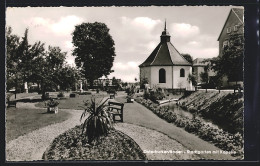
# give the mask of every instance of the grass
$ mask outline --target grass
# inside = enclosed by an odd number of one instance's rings
[[[69,113],[60,110],[58,114],[53,114],[45,113],[48,111],[44,109],[34,109],[14,108],[7,108],[6,111],[6,142],[10,142],[9,141],[17,138],[22,135],[27,134],[33,131],[43,127],[49,125],[62,122],[66,120],[70,117]]]
[[[59,100],[58,100],[60,104],[59,103],[59,108],[64,109],[81,109],[82,111],[82,107],[79,106],[84,106],[84,102],[82,101],[90,100],[92,96],[93,95],[78,95],[77,97],[73,98],[68,98],[70,97],[63,98]],[[105,95],[99,94],[94,96],[98,97],[97,98],[97,100],[101,100],[103,97],[107,97],[109,95]],[[42,107],[42,108],[46,107],[44,102],[38,102],[40,103],[36,104],[36,107]]]
[[[18,100],[22,98],[29,97],[36,95],[38,95],[38,93],[17,93],[16,96],[16,100]],[[9,99],[14,100],[15,100],[15,94],[13,93],[8,93],[10,92],[6,93],[7,94],[11,94],[11,98]]]
[[[82,132],[82,125],[73,128],[62,134],[56,138],[55,138],[53,142],[46,151],[43,156],[43,160],[147,160],[146,155],[142,151],[138,144],[137,144],[128,136],[116,130],[112,130],[106,137],[102,137],[96,144],[87,144],[87,137],[81,134]]]

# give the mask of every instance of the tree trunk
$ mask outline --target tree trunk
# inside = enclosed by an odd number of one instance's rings
[[[93,79],[89,79],[90,88],[93,89],[93,85],[94,81]]]
[[[45,100],[46,98],[45,94],[46,92],[45,85],[43,81],[41,81],[41,85],[42,99]]]

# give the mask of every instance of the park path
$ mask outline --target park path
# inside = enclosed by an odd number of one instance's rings
[[[61,134],[67,130],[75,126],[80,124],[80,123],[79,119],[81,115],[83,110],[72,110],[60,109],[60,111],[65,111],[71,113],[71,117],[67,120],[63,122],[46,126],[46,127],[41,128],[25,135],[21,136],[16,139],[9,141],[6,145],[6,160],[9,161],[25,161],[42,160],[42,156],[47,147],[50,145],[54,138]],[[35,107],[33,103],[29,106],[29,103],[27,103],[27,107],[33,108]]]
[[[119,94],[115,100],[125,103],[124,111],[124,123],[117,123],[115,126],[116,129],[121,131],[131,137],[134,141],[138,143],[142,150],[168,150],[177,151],[197,150],[202,151],[207,150],[209,151],[220,150],[213,145],[207,142],[202,140],[196,136],[188,133],[184,130],[162,120],[145,107],[135,102],[133,103],[126,103],[125,104],[126,98]],[[27,161],[42,160],[42,156],[47,147],[52,143],[53,139],[67,130],[75,126],[80,124],[79,118],[83,110],[75,110],[63,109],[60,111],[67,111],[72,114],[71,118],[63,122],[50,125],[34,131],[25,135],[21,136],[14,140],[12,140],[6,144],[6,157],[7,161]],[[219,155],[205,154],[196,155],[192,154],[151,154],[147,153],[148,160],[172,160],[203,159],[212,159],[221,160],[234,159],[229,155],[217,154]],[[31,102],[32,105],[25,106],[33,108],[36,107]]]
[[[124,117],[124,122],[141,126],[158,131],[166,135],[175,140],[191,151],[195,151],[196,150],[201,152],[201,154],[199,154],[201,160],[202,159],[225,160],[234,160],[234,159],[231,155],[227,154],[205,154],[205,151],[208,151],[212,153],[213,151],[218,152],[221,150],[212,144],[205,141],[201,139],[197,136],[193,134],[191,134],[187,132],[183,129],[178,127],[171,123],[169,123],[159,117],[145,107],[140,104],[135,102],[133,103],[126,103],[126,101],[125,97],[119,97],[115,99],[120,102],[125,103],[124,108],[124,112],[123,119]]]
[[[65,121],[60,123],[49,125],[17,138],[7,143],[6,148],[6,153],[7,161],[33,161],[42,160],[42,156],[45,151],[52,142],[54,138],[61,134],[67,130],[75,126],[80,124],[79,118],[83,110],[74,110],[62,109],[59,111],[66,111],[71,113],[72,117]],[[155,150],[159,151],[164,150],[164,151],[169,150],[180,151],[185,152],[187,149],[177,142],[166,135],[159,132],[155,130],[147,129],[147,128],[131,124],[123,123],[116,123],[114,128],[128,135],[139,145],[142,150]],[[192,160],[199,158],[195,155],[191,154],[173,153],[169,153],[165,154],[163,153],[146,153],[148,160]],[[19,103],[17,108],[31,108],[36,109],[35,104],[31,103]],[[40,109],[46,109],[44,108],[37,108]]]

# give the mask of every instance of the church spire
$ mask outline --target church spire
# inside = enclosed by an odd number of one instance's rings
[[[166,18],[165,20],[165,24],[164,31],[167,31],[166,24]]]
[[[168,31],[167,32],[166,20],[165,18],[165,20],[164,31],[162,32],[161,37],[161,42],[170,42],[170,35]]]

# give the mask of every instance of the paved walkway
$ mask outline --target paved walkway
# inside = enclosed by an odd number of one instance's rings
[[[205,151],[208,151],[212,153],[215,151],[217,152],[221,150],[220,149],[213,145],[201,139],[197,136],[193,134],[191,134],[187,132],[183,129],[178,127],[171,123],[169,123],[164,120],[163,120],[156,115],[145,107],[135,102],[133,103],[126,103],[126,101],[125,97],[120,97],[116,98],[117,101],[125,103],[124,108],[124,122],[137,125],[142,126],[158,131],[167,135],[171,138],[175,140],[191,151],[195,151],[196,150],[202,153],[204,152],[204,154],[200,154],[201,159],[225,160],[234,160],[234,159],[231,155],[225,154],[205,154]]]

